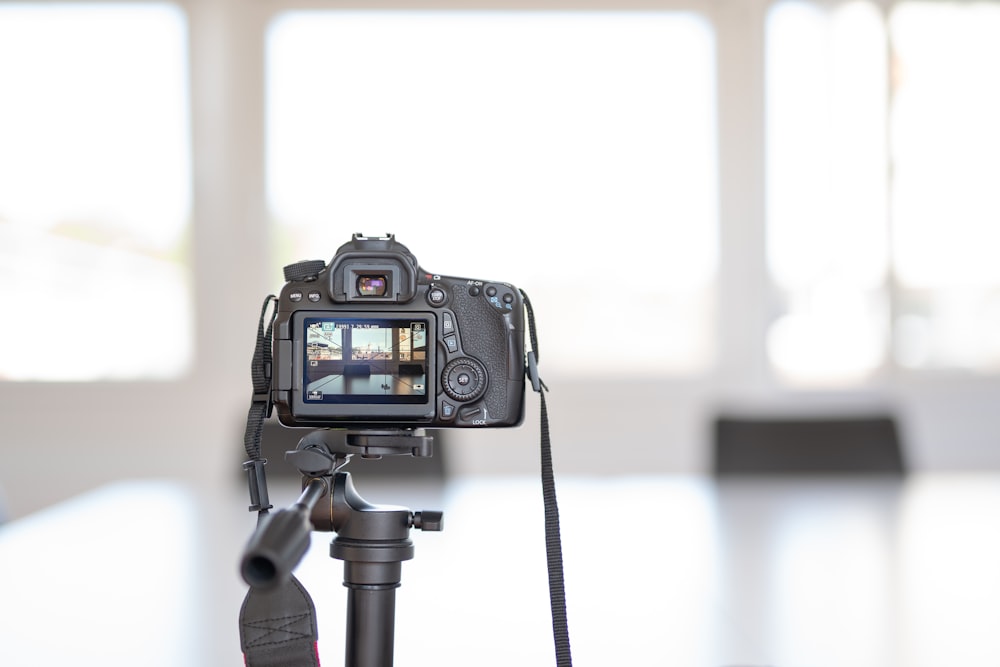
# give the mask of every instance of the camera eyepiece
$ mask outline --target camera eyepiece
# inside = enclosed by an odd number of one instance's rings
[[[361,297],[381,297],[386,295],[389,281],[387,275],[383,274],[377,275],[359,275],[357,281],[357,294]]]

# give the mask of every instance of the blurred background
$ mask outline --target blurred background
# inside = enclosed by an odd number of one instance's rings
[[[450,1],[188,0],[177,2],[1,2],[0,7],[0,419],[0,489],[8,517],[16,518],[115,479],[170,478],[205,488],[239,486],[252,349],[262,300],[282,287],[281,266],[302,259],[328,259],[353,233],[394,234],[434,273],[511,282],[528,292],[537,313],[542,376],[548,385],[557,474],[708,473],[716,416],[890,414],[899,420],[908,468],[926,471],[1000,469],[1000,124],[1000,91],[994,84],[1000,53],[1000,2],[781,0]],[[529,395],[527,423],[521,429],[448,434],[449,475],[536,474],[537,399]]]

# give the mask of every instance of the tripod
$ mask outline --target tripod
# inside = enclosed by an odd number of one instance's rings
[[[296,503],[262,520],[246,548],[241,564],[242,576],[251,587],[265,591],[287,582],[293,569],[308,549],[311,530],[337,533],[330,544],[330,557],[344,561],[344,584],[348,589],[345,652],[345,667],[391,667],[393,663],[395,624],[395,589],[400,586],[402,562],[414,558],[414,546],[408,535],[411,528],[432,531],[441,531],[443,514],[438,511],[413,512],[405,507],[369,504],[355,489],[350,473],[341,470],[355,453],[369,459],[389,455],[431,456],[433,439],[421,430],[377,431],[352,431],[342,440],[329,430],[318,430],[301,439],[296,450],[286,453],[286,459],[303,474],[303,491]]]

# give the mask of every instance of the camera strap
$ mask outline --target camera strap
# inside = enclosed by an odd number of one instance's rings
[[[240,610],[240,639],[245,667],[319,667],[318,636],[315,608],[311,598],[300,582],[292,574],[286,581],[267,591],[262,591],[252,587],[248,591]]]
[[[267,312],[272,302],[276,302],[275,295],[268,295],[262,306],[258,327],[255,348],[251,364],[251,375],[253,394],[248,414],[244,440],[244,444],[248,459],[242,466],[247,473],[251,504],[249,511],[258,511],[262,518],[272,507],[269,502],[264,469],[267,461],[261,457],[261,440],[264,421],[270,416],[272,409],[270,390],[272,359],[271,338],[276,312],[275,307],[268,318]]]
[[[243,652],[245,667],[319,667],[317,643],[318,634],[313,601],[301,583],[293,575],[272,590],[260,591],[252,587],[248,591],[240,610],[239,620],[241,648]],[[253,395],[248,414],[244,442],[248,460],[242,465],[247,474],[251,504],[248,511],[258,511],[258,525],[265,520],[272,506],[269,501],[265,473],[266,460],[261,455],[261,440],[264,421],[270,416],[273,407],[270,394],[272,363],[271,339],[276,308],[268,316],[268,310],[277,298],[270,294],[262,305],[251,369]]]
[[[551,613],[557,667],[571,667],[572,661],[567,615],[559,513],[555,486],[549,427],[545,393],[548,389],[538,374],[539,350],[533,309],[527,294],[520,290],[528,317],[528,329],[531,348],[528,352],[526,373],[534,391],[540,396],[540,449],[542,486],[543,492],[545,537]]]

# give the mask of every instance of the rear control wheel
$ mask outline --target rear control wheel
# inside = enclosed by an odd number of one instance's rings
[[[462,402],[467,402],[480,397],[485,391],[487,384],[487,375],[486,370],[481,363],[471,358],[465,357],[453,360],[446,365],[442,373],[442,382],[445,393],[454,400]]]

